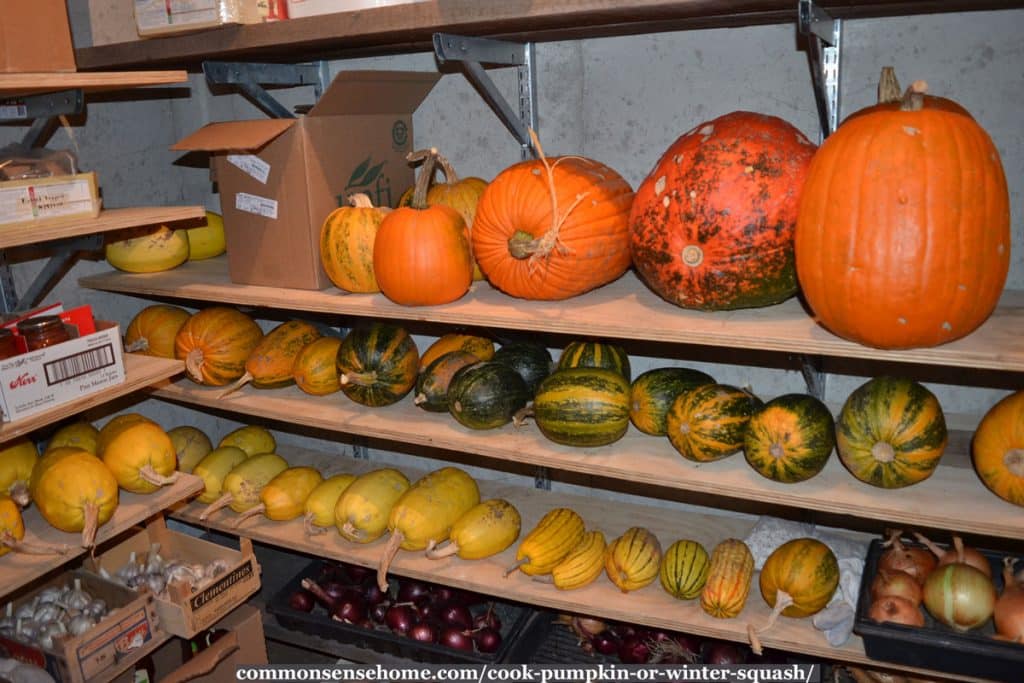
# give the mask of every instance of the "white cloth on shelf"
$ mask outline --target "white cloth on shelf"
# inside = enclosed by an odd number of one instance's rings
[[[44,670],[36,666],[12,659],[0,658],[0,676],[14,683],[56,683],[51,675]]]

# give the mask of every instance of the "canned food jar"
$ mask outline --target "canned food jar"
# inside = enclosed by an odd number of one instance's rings
[[[70,337],[60,317],[55,315],[30,318],[19,322],[17,326],[19,333],[25,340],[28,350],[36,350],[62,343],[68,341]]]

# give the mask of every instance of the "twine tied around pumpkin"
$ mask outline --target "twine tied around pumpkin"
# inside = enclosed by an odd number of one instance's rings
[[[778,590],[776,594],[776,603],[767,621],[764,626],[757,628],[752,624],[747,624],[747,633],[751,648],[755,655],[759,656],[763,654],[763,647],[760,641],[759,635],[772,628],[776,622],[779,616],[785,609],[794,604],[794,601],[791,595],[784,591]]]
[[[566,211],[560,216],[558,210],[558,199],[554,179],[554,170],[560,162],[570,159],[585,160],[581,156],[562,156],[553,163],[548,162],[536,132],[531,128],[529,134],[533,145],[544,168],[552,206],[552,227],[539,238],[523,231],[516,231],[508,243],[509,253],[518,260],[528,259],[528,264],[531,275],[539,266],[539,260],[548,258],[552,252],[557,249],[560,255],[569,255],[573,250],[562,243],[559,238],[560,231],[568,217],[575,209],[590,193],[589,191],[577,195]]]

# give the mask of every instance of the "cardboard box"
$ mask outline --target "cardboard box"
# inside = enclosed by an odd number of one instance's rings
[[[426,0],[287,0],[288,18],[295,18],[369,9],[386,6],[428,1]]]
[[[172,150],[212,152],[227,240],[230,279],[236,283],[304,289],[323,289],[331,284],[324,271],[319,257],[319,236],[324,219],[352,193],[365,192],[376,205],[394,206],[403,191],[413,182],[414,174],[405,157],[412,147],[412,114],[441,76],[424,72],[352,71],[339,73],[311,112],[303,118],[242,121],[210,124],[175,144]]]
[[[0,72],[75,72],[76,66],[65,0],[3,0],[0,24]]]
[[[59,683],[77,683],[109,679],[104,673],[116,666],[128,666],[156,649],[166,637],[157,620],[154,601],[151,595],[136,594],[125,588],[82,570],[75,570],[52,578],[32,593],[15,600],[15,608],[31,600],[36,593],[50,586],[62,587],[80,578],[82,587],[91,595],[105,600],[110,611],[95,627],[78,637],[56,638],[52,649],[29,645],[0,636],[0,649],[6,650],[12,658],[43,668]]]
[[[89,9],[91,42],[92,47],[134,41],[140,39],[134,17],[134,0],[88,0]]]
[[[250,24],[261,23],[266,15],[267,7],[266,0],[263,1],[264,8],[261,13],[261,0],[134,0],[134,10],[136,30],[139,36],[148,37],[175,34],[231,24]]]
[[[97,218],[101,207],[95,173],[88,172],[72,175],[5,181],[0,182],[0,227],[9,228],[29,225],[41,226],[75,216]]]
[[[168,529],[162,517],[157,516],[143,529],[94,558],[86,561],[86,566],[96,571],[102,568],[113,575],[127,563],[133,551],[140,560],[145,561],[153,543],[160,543],[159,553],[163,558],[205,564],[220,559],[227,563],[226,571],[209,584],[194,591],[179,583],[170,586],[171,599],[156,598],[156,609],[162,629],[174,635],[189,638],[209,628],[260,589],[260,568],[255,558],[251,541],[244,537],[240,539],[241,552]]]
[[[9,421],[29,416],[121,383],[126,380],[120,329],[115,322],[97,321],[97,332],[83,335],[60,344],[29,352],[0,361],[0,406],[3,421]]]

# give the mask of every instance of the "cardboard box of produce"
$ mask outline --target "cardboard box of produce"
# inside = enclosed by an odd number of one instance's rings
[[[249,24],[260,23],[265,20],[268,6],[266,0],[261,4],[260,0],[134,0],[135,27],[139,36],[148,37],[174,34],[232,24]]]
[[[352,71],[339,73],[309,114],[301,118],[242,121],[209,124],[174,145],[172,150],[212,152],[227,240],[230,279],[236,283],[304,289],[322,289],[330,285],[319,256],[319,235],[325,217],[357,191],[368,194],[375,205],[395,206],[402,192],[413,182],[414,174],[404,157],[413,148],[412,114],[440,77],[437,73],[385,71]]]
[[[150,595],[135,593],[82,570],[74,570],[51,579],[35,591],[14,601],[15,613],[45,592],[71,585],[78,579],[81,587],[91,599],[102,599],[109,611],[90,629],[79,635],[54,636],[50,648],[39,644],[31,645],[0,635],[0,653],[44,669],[59,683],[82,683],[86,681],[109,680],[116,670],[123,670],[155,649],[166,638],[157,621],[154,598]],[[41,607],[41,600],[34,609]]]
[[[114,576],[131,561],[131,554],[135,554],[136,562],[146,567],[151,559],[151,551],[155,551],[162,560],[158,575],[164,576],[170,562],[184,563],[208,568],[217,562],[217,572],[215,576],[197,579],[194,585],[187,579],[168,584],[166,593],[156,595],[156,608],[162,628],[173,635],[189,638],[209,628],[260,589],[260,568],[255,558],[251,541],[244,537],[240,539],[240,552],[235,550],[168,529],[162,517],[157,516],[143,529],[85,563],[87,567],[97,572],[101,569]]]
[[[0,72],[75,72],[76,66],[65,0],[3,0],[2,7],[3,16],[0,22]]]

